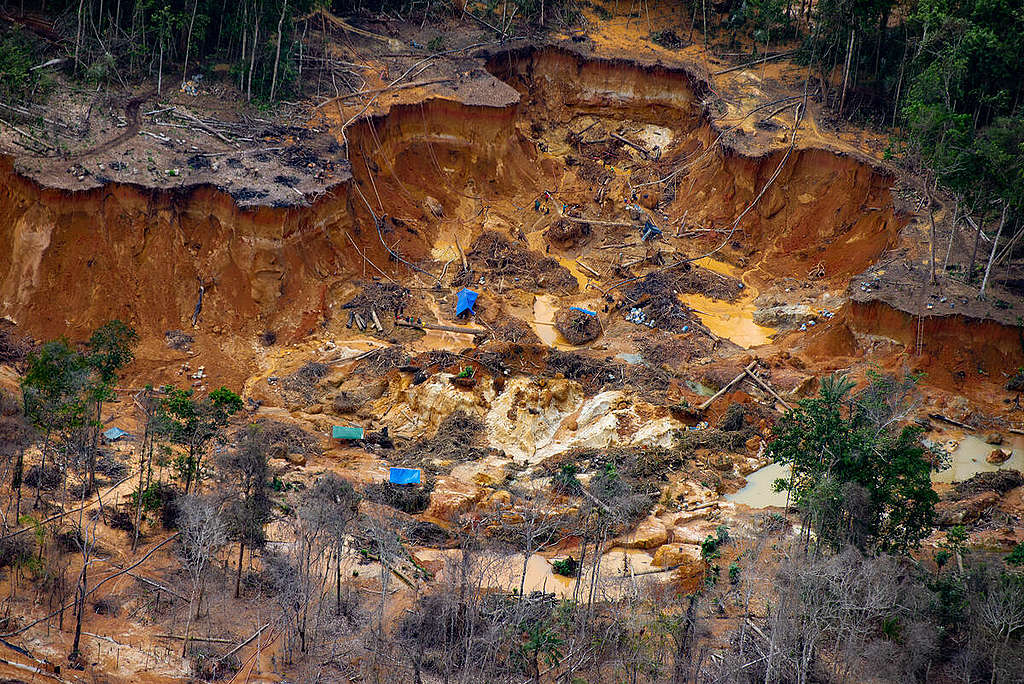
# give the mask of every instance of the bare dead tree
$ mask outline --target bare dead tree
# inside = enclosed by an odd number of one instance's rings
[[[187,655],[194,612],[198,612],[202,597],[202,591],[207,571],[219,550],[223,548],[227,540],[227,531],[221,512],[218,507],[210,498],[190,495],[183,498],[180,504],[179,521],[182,561],[192,580],[182,647],[182,658]]]
[[[979,291],[978,298],[984,298],[985,291],[991,270],[993,262],[998,246],[1002,231],[1006,221],[1006,216],[1008,207],[1008,203],[1004,202],[999,224],[986,265],[986,267],[981,285]]]
[[[564,524],[553,496],[549,492],[543,491],[515,490],[513,494],[515,498],[510,506],[503,508],[495,518],[495,529],[503,539],[509,540],[523,557],[518,589],[519,602],[523,600],[530,558],[539,550],[554,541]]]
[[[218,459],[221,475],[225,479],[230,495],[225,516],[229,537],[238,543],[239,549],[234,594],[235,598],[239,598],[245,548],[252,550],[262,548],[265,542],[264,528],[270,518],[271,502],[269,492],[269,446],[267,433],[258,425],[252,425],[238,433],[238,443],[236,447],[223,451]]]
[[[145,494],[152,471],[152,460],[154,447],[160,433],[158,428],[159,402],[152,388],[146,388],[135,396],[136,405],[142,415],[143,429],[143,437],[139,446],[138,458],[139,462],[139,478],[136,490],[136,506],[132,547],[132,552],[136,550],[139,538]]]
[[[989,684],[994,684],[998,681],[1012,681],[1015,675],[1019,676],[1020,672],[1013,673],[1005,667],[1004,659],[1011,650],[1011,639],[1024,629],[1024,577],[1016,574],[1006,573],[990,580],[990,585],[983,598],[977,599],[974,608],[981,626],[989,637],[991,654],[990,675]]]
[[[13,501],[9,502],[14,504],[13,517],[15,522],[20,518],[22,485],[24,477],[24,453],[32,441],[33,433],[23,414],[21,405],[11,395],[0,391],[0,457],[10,466],[11,478],[11,489],[14,493]],[[4,529],[7,530],[7,517],[4,521]]]
[[[99,521],[98,515],[87,520],[85,513],[85,507],[79,508],[77,521],[73,525],[73,537],[81,555],[81,567],[77,584],[76,615],[76,624],[72,647],[68,659],[74,662],[80,658],[80,644],[85,607],[85,601],[88,594],[88,569],[95,560],[93,556],[97,545],[96,529]],[[88,483],[87,478],[82,479],[82,498],[85,499]],[[102,494],[98,492],[97,496],[101,498]]]

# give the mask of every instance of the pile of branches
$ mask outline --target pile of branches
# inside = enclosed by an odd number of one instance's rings
[[[656,331],[651,334],[642,336],[636,341],[638,349],[644,362],[654,368],[665,369],[673,373],[678,373],[680,364],[709,357],[719,345],[719,341],[707,335],[700,334],[683,336],[678,336],[662,331]]]
[[[712,427],[701,430],[683,430],[678,433],[678,446],[686,452],[691,453],[699,449],[707,449],[714,452],[743,453],[746,448],[746,442],[752,437],[757,436],[756,427],[744,425],[738,429],[728,430]]]
[[[948,495],[949,500],[960,500],[969,498],[989,491],[994,492],[1000,496],[1013,489],[1024,484],[1024,477],[1019,471],[1011,469],[977,473],[966,481],[955,484],[952,491]]]
[[[361,374],[370,374],[378,377],[382,377],[394,369],[407,365],[410,361],[410,357],[399,344],[375,350],[363,358],[357,372]]]
[[[296,126],[285,126],[262,119],[240,114],[237,121],[228,121],[208,116],[197,116],[183,108],[179,109],[173,106],[162,106],[148,113],[151,125],[159,127],[183,127],[201,131],[229,144],[240,142],[262,143],[270,141],[283,141],[286,137],[300,141],[310,137],[313,133],[307,128]]]
[[[684,326],[691,328],[698,324],[699,320],[686,305],[681,302],[677,296],[680,292],[677,286],[677,279],[668,271],[656,271],[645,276],[624,294],[623,309],[641,309],[647,319],[660,329],[672,332],[683,332]]]
[[[298,370],[282,379],[281,385],[283,389],[299,394],[308,402],[312,402],[318,393],[318,382],[328,374],[330,368],[326,364],[315,362],[306,362]]]
[[[491,277],[504,277],[522,288],[534,291],[553,290],[567,295],[578,291],[579,285],[575,277],[555,259],[543,256],[516,244],[503,234],[489,230],[482,233],[476,240],[467,256],[474,270],[487,274]],[[474,279],[463,272],[463,285],[467,285]]]
[[[365,284],[361,292],[342,307],[349,310],[347,325],[351,327],[354,322],[363,331],[370,325],[382,334],[383,329],[378,312],[384,313],[390,311],[397,315],[404,311],[410,290],[393,283],[383,283],[371,282]]]
[[[165,332],[165,339],[166,343],[169,348],[181,351],[188,350],[194,342],[193,336],[180,330],[169,330]]]
[[[540,464],[540,468],[553,476],[565,471],[565,465],[573,465],[577,472],[597,471],[604,468],[608,463],[614,465],[617,473],[621,476],[633,480],[637,483],[664,476],[669,469],[681,467],[685,461],[686,455],[682,450],[659,447],[624,447],[614,446],[606,449],[586,448],[574,448],[550,458]]]
[[[718,273],[712,270],[689,264],[685,264],[677,268],[659,273],[649,275],[654,276],[661,275],[667,277],[668,281],[673,283],[676,290],[681,293],[689,293],[701,294],[716,299],[731,301],[739,297],[742,290],[742,283],[738,279]]]
[[[7,326],[0,324],[0,363],[16,364],[23,362],[32,350],[32,344],[26,339],[18,336]]]
[[[360,292],[343,305],[343,309],[354,309],[361,310],[368,314],[371,308],[375,308],[379,312],[390,312],[401,313],[407,305],[410,290],[393,283],[377,282],[372,281],[363,284]]]
[[[609,382],[615,382],[621,380],[622,370],[619,365],[611,362],[571,352],[552,350],[545,360],[547,372],[552,375],[559,374],[568,379],[575,380],[591,389],[600,387]]]
[[[602,333],[602,325],[598,316],[589,314],[571,307],[565,307],[556,312],[554,319],[556,328],[569,343],[578,346],[596,340]]]
[[[398,456],[396,462],[415,464],[433,473],[437,470],[434,461],[464,462],[478,460],[489,455],[492,450],[486,444],[485,427],[482,421],[469,415],[458,409],[442,421],[432,437],[415,442],[402,450]]]
[[[572,352],[552,350],[545,359],[545,371],[548,376],[560,375],[565,378],[579,382],[587,394],[614,389],[633,388],[645,399],[653,403],[661,403],[665,398],[665,394],[671,383],[671,379],[664,370],[637,364],[619,363]]]
[[[540,344],[541,341],[534,330],[525,322],[517,318],[511,317],[507,317],[504,323],[491,329],[491,339],[496,341],[509,342],[515,344],[533,345]]]
[[[577,221],[570,221],[563,218],[560,218],[551,225],[543,234],[550,241],[565,246],[574,246],[578,244],[590,235],[592,231],[590,224]]]
[[[322,454],[322,448],[316,436],[297,425],[269,419],[260,419],[252,423],[264,438],[266,444],[285,444],[290,451],[301,453],[307,457],[318,456]],[[236,439],[241,439],[250,428],[247,426],[236,432]]]
[[[364,486],[363,495],[366,500],[393,508],[409,514],[415,514],[423,512],[428,508],[430,501],[430,494],[433,489],[433,481],[428,481],[420,485],[395,485],[388,482],[372,482]]]

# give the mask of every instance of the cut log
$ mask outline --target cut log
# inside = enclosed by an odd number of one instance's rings
[[[974,429],[973,427],[965,423],[953,419],[938,413],[929,413],[927,417],[951,424],[955,426],[970,430]]]
[[[744,371],[750,378],[754,380],[756,384],[769,393],[787,410],[791,410],[791,406],[776,393],[767,382],[766,382],[753,373],[752,369],[749,367]]]
[[[702,412],[708,408],[714,401],[723,395],[734,385],[744,378],[753,368],[756,363],[756,361],[750,363],[747,367],[732,380],[723,387],[715,394],[706,401],[697,407],[698,411]]]
[[[575,261],[579,266],[590,273],[596,277],[601,277],[597,271],[581,261],[578,257]]]
[[[463,271],[468,271],[468,261],[464,251],[463,251],[457,237],[455,239],[455,243],[462,265]]]
[[[237,643],[231,639],[193,636],[191,635],[187,638],[191,641],[199,641],[212,643],[233,644]],[[155,634],[156,638],[166,639],[183,640],[185,636],[170,634]]]
[[[714,75],[721,75],[746,68],[752,66],[771,61],[792,55],[796,53],[796,51],[788,51],[742,64],[714,72]]]
[[[400,320],[395,322],[397,326],[418,329],[425,329],[467,334],[478,335],[486,334],[487,330],[476,328],[465,328],[454,326],[450,326],[428,323],[412,323]]]
[[[622,136],[611,132],[610,137],[634,149],[643,154],[646,159],[650,159],[652,155],[647,149],[640,145],[629,140]]]

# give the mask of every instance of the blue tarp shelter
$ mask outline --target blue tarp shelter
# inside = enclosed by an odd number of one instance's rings
[[[128,435],[127,432],[117,427],[112,427],[103,432],[103,436],[110,441],[116,441],[123,437]]]
[[[644,226],[641,229],[641,237],[642,241],[649,241],[661,236],[663,232],[653,224],[649,217],[645,222]]]
[[[573,306],[569,310],[579,311],[590,316],[597,316],[596,312],[591,310],[579,307]]]
[[[359,440],[364,438],[364,430],[362,427],[332,426],[332,438],[336,439]]]
[[[473,307],[478,297],[478,293],[463,287],[456,295],[457,299],[455,312],[457,317],[466,312],[471,314],[475,314]]]
[[[391,467],[389,473],[389,482],[393,484],[406,485],[421,483],[421,469],[409,469],[405,468]]]

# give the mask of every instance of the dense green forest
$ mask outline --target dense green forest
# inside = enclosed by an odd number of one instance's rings
[[[1014,231],[1024,204],[1024,116],[1021,111],[1024,82],[1024,5],[1018,0],[916,0],[900,4],[887,0],[730,0],[718,3],[684,0],[678,4],[678,26],[693,41],[703,40],[714,50],[744,42],[757,53],[797,50],[795,57],[810,67],[812,91],[838,119],[856,120],[892,132],[892,150],[930,182],[929,191],[943,189],[956,197],[961,214],[979,217],[978,229]],[[225,70],[247,99],[269,101],[296,96],[301,90],[303,38],[318,27],[302,19],[321,8],[341,16],[387,16],[439,26],[462,9],[453,4],[411,0],[344,1],[306,0],[27,0],[7,4],[0,23],[0,94],[9,98],[40,90],[46,71],[31,68],[58,53],[66,60],[62,67],[77,77],[116,86],[154,78],[160,90],[212,69]],[[586,29],[583,8],[591,7],[601,19],[627,10],[624,6],[567,0],[513,0],[519,35],[552,27]],[[497,23],[509,10],[495,0],[469,6],[476,15]],[[659,43],[666,32],[662,29],[651,36]]]
[[[220,65],[227,65],[240,90],[248,96],[272,100],[293,93],[297,79],[300,36],[296,21],[314,9],[314,0],[247,0],[241,3],[225,0],[57,0],[9,6],[5,13],[17,29],[7,35],[0,50],[0,70],[15,79],[6,88],[28,89],[38,77],[26,72],[29,60],[26,53],[34,46],[25,33],[31,30],[37,39],[35,49],[64,52],[69,70],[75,75],[97,82],[126,85],[141,79],[156,78],[161,91],[169,85],[175,87],[195,75]],[[163,82],[172,72],[181,82],[173,84]]]

